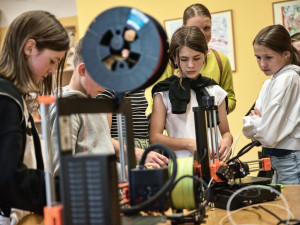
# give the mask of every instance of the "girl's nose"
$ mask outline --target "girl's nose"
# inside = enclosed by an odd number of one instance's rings
[[[53,75],[54,73],[51,69],[48,71],[48,75]]]
[[[55,73],[56,67],[56,65],[53,65],[49,68],[48,73],[48,74],[52,74],[51,75]]]
[[[267,63],[265,62],[266,61],[262,59],[260,62],[261,67],[264,67],[262,68],[266,67]]]

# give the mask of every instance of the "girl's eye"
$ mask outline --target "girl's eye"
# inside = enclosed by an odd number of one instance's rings
[[[187,61],[187,59],[183,58],[179,59],[182,61]]]
[[[208,31],[212,28],[209,27],[204,27],[204,31]]]
[[[52,60],[50,60],[51,65],[52,64],[54,64],[56,63]]]

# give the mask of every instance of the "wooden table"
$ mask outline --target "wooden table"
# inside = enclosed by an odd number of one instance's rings
[[[262,225],[264,224],[269,225],[273,225],[279,223],[278,219],[273,216],[262,209],[247,208],[245,209],[240,209],[235,211],[231,211],[232,218],[236,224],[257,224]],[[285,197],[289,205],[291,213],[290,218],[300,219],[300,185],[285,185],[282,191],[283,196]],[[227,225],[232,224],[228,218],[226,210],[221,209],[217,209],[207,208],[207,217],[204,224],[207,225],[219,225],[217,224]],[[283,220],[287,218],[287,212],[285,209],[285,204],[280,198],[273,201],[266,202],[260,204],[269,210],[274,213]],[[168,221],[164,223],[159,223],[159,225],[170,225],[172,222]]]
[[[231,211],[231,215],[235,223],[242,224],[257,224],[261,225],[266,224],[266,225],[277,224],[279,221],[273,216],[262,209],[247,208],[234,211]],[[287,199],[290,208],[291,214],[290,218],[300,219],[300,185],[285,185],[282,191],[283,196]],[[205,225],[215,225],[220,224],[227,225],[232,224],[227,217],[226,210],[220,209],[214,208],[216,209],[207,208],[207,216],[206,220]],[[260,204],[262,205],[282,219],[287,219],[287,211],[282,207],[285,207],[284,203],[280,198],[273,201],[262,203]],[[31,215],[24,218],[18,225],[43,225],[44,223],[42,217],[35,215]],[[162,223],[158,223],[158,225],[169,225],[171,224],[170,220]],[[151,224],[142,224],[145,225],[153,225]]]

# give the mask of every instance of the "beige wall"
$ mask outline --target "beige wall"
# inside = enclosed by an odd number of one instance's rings
[[[5,34],[7,30],[7,27],[3,27],[5,28],[0,28],[0,48],[2,46],[2,42],[4,38]]]
[[[60,22],[61,22],[64,27],[75,27],[76,36],[76,40],[80,39],[79,38],[79,33],[78,20],[77,16],[72,16],[70,17],[58,18]]]
[[[237,106],[234,112],[228,116],[232,134],[235,138],[242,129],[242,118],[254,102],[260,90],[263,83],[267,78],[258,68],[251,43],[259,30],[266,26],[273,24],[273,20],[272,3],[281,0],[254,0],[250,1],[240,0],[227,0],[223,1],[217,0],[204,0],[202,1],[197,1],[207,6],[212,13],[227,10],[232,10],[234,35],[235,54],[236,72],[233,73],[234,83],[237,101]],[[152,16],[162,24],[164,20],[182,17],[183,11],[186,7],[196,2],[189,0],[182,1],[176,0],[125,0],[104,0],[100,1],[96,0],[77,0],[78,19],[79,27],[79,36],[83,36],[91,21],[102,12],[110,8],[120,6],[134,7]],[[237,145],[236,152],[249,142],[242,134],[240,140]],[[246,155],[246,159],[256,159],[257,155],[256,151],[252,151]]]

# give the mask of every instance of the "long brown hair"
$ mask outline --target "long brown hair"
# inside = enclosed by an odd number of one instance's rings
[[[24,96],[30,92],[38,92],[44,94],[50,94],[52,89],[52,76],[49,75],[44,81],[44,82],[38,85],[34,82],[32,73],[29,67],[24,51],[24,46],[29,39],[34,39],[36,42],[36,46],[39,51],[47,48],[48,49],[56,51],[67,51],[69,47],[69,40],[67,32],[58,20],[53,15],[48,12],[39,10],[32,10],[24,13],[20,15],[10,24],[5,37],[0,55],[0,76],[10,80]],[[66,54],[58,65],[57,72],[57,83],[61,83],[61,78],[65,61]]]
[[[171,63],[171,67],[173,68],[177,68],[179,67],[180,74],[181,74],[180,78],[182,81],[182,71],[180,67],[179,54],[180,50],[185,46],[190,48],[198,52],[202,53],[206,56],[208,49],[208,48],[205,37],[201,30],[198,27],[194,26],[185,26],[176,30],[173,35],[171,39],[169,51],[169,55]],[[174,59],[178,59],[175,63]],[[205,62],[206,64],[206,60],[205,58]]]
[[[259,45],[264,46],[282,55],[285,51],[289,51],[291,55],[292,56],[288,59],[287,64],[294,64],[300,66],[300,55],[296,48],[292,46],[291,38],[287,30],[281,25],[272,25],[262,29],[256,36],[253,42],[253,45]]]

